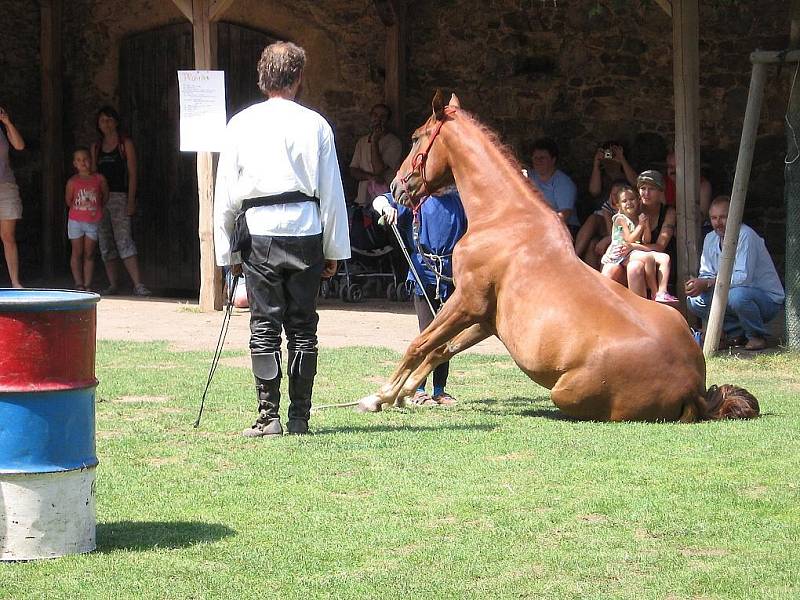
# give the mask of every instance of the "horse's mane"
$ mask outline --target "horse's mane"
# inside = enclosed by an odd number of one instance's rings
[[[508,160],[516,170],[521,171],[522,167],[513,150],[501,140],[500,135],[486,125],[479,121],[477,117],[464,109],[460,109],[459,113],[479,129],[500,152],[502,156]]]

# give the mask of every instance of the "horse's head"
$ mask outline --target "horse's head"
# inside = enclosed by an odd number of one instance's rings
[[[459,101],[455,94],[452,95],[448,105],[444,105],[442,92],[438,89],[432,101],[432,114],[425,123],[413,133],[411,151],[399,168],[397,174],[391,184],[391,190],[396,201],[412,208],[418,206],[422,199],[441,187],[452,183],[453,179],[448,154],[441,139],[436,143],[440,131],[444,123],[450,119],[453,109],[461,107]]]

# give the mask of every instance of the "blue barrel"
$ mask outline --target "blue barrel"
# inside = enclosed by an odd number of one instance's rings
[[[35,289],[16,290],[2,289],[0,293],[0,560],[27,560],[87,552],[96,549],[95,473],[98,462],[95,443],[95,400],[96,306],[100,296],[91,293],[59,290]]]

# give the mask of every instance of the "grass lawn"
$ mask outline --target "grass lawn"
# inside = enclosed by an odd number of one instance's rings
[[[375,415],[360,415],[345,408],[322,411],[312,418],[313,436],[252,440],[238,435],[255,415],[255,398],[245,353],[227,353],[211,389],[201,428],[192,428],[211,353],[172,353],[162,344],[102,343],[98,347],[97,434],[97,552],[31,563],[0,563],[0,598],[301,598],[633,598],[800,598],[800,362],[790,353],[753,359],[717,358],[709,364],[709,383],[734,382],[751,390],[760,400],[764,417],[752,422],[718,422],[690,425],[575,422],[561,417],[544,391],[525,377],[507,357],[459,356],[452,363],[449,390],[462,401],[453,408],[394,409]],[[360,348],[323,351],[315,394],[317,403],[349,401],[369,393],[390,372],[398,356],[390,351]]]

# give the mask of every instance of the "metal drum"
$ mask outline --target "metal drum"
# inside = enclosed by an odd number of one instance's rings
[[[20,290],[2,289],[0,293],[0,560],[28,560],[88,552],[95,549],[95,471],[98,463],[95,447],[95,397],[96,305],[100,296],[91,293],[57,290],[29,289]]]

